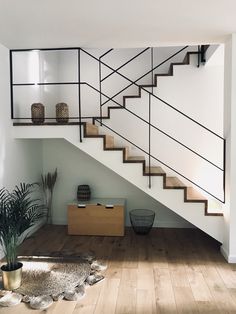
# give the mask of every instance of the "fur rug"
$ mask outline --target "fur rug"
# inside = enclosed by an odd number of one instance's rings
[[[67,257],[56,256],[50,257],[44,257],[40,256],[36,257],[23,257],[19,259],[23,264],[22,283],[19,288],[12,292],[1,290],[0,306],[11,306],[19,304],[21,301],[29,303],[30,307],[43,310],[47,308],[55,301],[62,299],[71,300],[75,301],[81,299],[85,294],[86,287],[102,280],[105,277],[99,273],[107,268],[102,262],[97,261],[89,254],[84,254],[76,257],[67,256]]]

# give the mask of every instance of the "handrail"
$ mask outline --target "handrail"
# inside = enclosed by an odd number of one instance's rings
[[[100,59],[101,64],[102,64],[115,72],[124,78],[128,80],[133,83],[129,86],[133,85],[137,85],[136,86],[150,94],[154,97],[162,102],[166,105],[186,118],[190,120],[196,124],[203,128],[214,135],[223,140],[224,138],[219,135],[210,129],[205,126],[194,119],[190,117],[181,111],[177,109],[159,97],[153,94],[148,91],[143,87],[137,84],[128,78],[111,67],[102,61]],[[162,65],[165,61],[166,62],[176,55],[188,47],[189,46],[185,46],[185,47],[181,49],[181,51],[179,51],[161,63]],[[98,61],[99,63],[99,59],[98,59],[94,56],[83,49],[81,47],[81,50],[92,58]],[[116,103],[118,103],[113,99],[109,97],[107,95],[108,101],[110,100]],[[149,73],[153,72],[150,69]],[[125,87],[124,91],[126,89]],[[123,106],[122,106],[123,108],[125,107]]]
[[[224,203],[225,202],[224,198],[223,200],[219,198],[202,187],[198,184],[192,180],[188,178],[164,162],[152,155],[149,156],[162,164],[179,175],[193,184],[198,187],[205,192],[213,197],[219,201]],[[117,135],[137,148],[146,154],[149,155],[149,153],[140,147],[136,144],[129,140],[125,137],[100,121],[96,118],[95,120],[100,123],[115,134]]]
[[[99,59],[103,58],[103,57],[115,49],[112,48],[108,50],[100,56],[99,55]]]
[[[172,55],[156,66],[151,70],[147,72],[143,75],[134,81],[131,80],[127,78],[125,78],[131,82],[131,84],[127,86],[123,89],[123,90],[116,94],[111,97],[111,99],[112,99],[117,96],[122,92],[127,89],[134,84],[140,80],[146,76],[151,73],[162,65],[164,64],[171,59],[181,52],[189,47],[190,46],[184,46],[186,47],[182,48],[178,51]],[[140,85],[137,86],[141,88],[149,93],[151,93],[144,88],[146,87],[143,87]],[[102,104],[105,105],[109,100]]]
[[[152,127],[169,138],[176,142],[199,157],[211,164],[215,167],[222,171],[224,170],[209,160],[205,157],[193,150],[187,146],[170,135],[164,131],[158,128],[154,125],[148,121],[136,114],[132,111],[126,108],[124,108],[118,103],[117,103],[118,105],[133,115]],[[89,86],[89,87],[98,92],[100,91],[93,86],[86,82],[81,82],[80,84]],[[101,93],[102,95],[106,97],[107,96],[103,93]],[[94,120],[96,120],[96,117],[94,117]]]
[[[131,58],[126,62],[120,66],[121,67],[116,68],[116,71],[120,70],[122,68],[138,57],[151,48],[149,47],[146,48],[137,54],[133,57]],[[115,73],[115,71],[113,71],[101,80],[102,81],[106,80],[106,79]],[[99,59],[101,58],[100,56]]]

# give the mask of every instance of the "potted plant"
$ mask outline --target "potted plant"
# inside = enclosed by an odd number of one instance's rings
[[[12,290],[16,289],[20,286],[21,282],[22,263],[17,261],[17,248],[19,244],[27,235],[27,230],[42,218],[44,214],[42,205],[40,204],[38,199],[32,197],[32,192],[33,194],[35,184],[29,184],[21,183],[18,187],[17,185],[11,193],[5,188],[0,189],[0,244],[2,245],[6,260],[6,264],[1,267],[2,272],[4,289],[8,290]]]

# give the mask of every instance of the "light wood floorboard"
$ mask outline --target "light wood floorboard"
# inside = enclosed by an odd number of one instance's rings
[[[227,264],[220,252],[220,244],[199,230],[195,229],[153,229],[149,235],[143,236],[136,235],[133,230],[128,228],[124,237],[68,236],[66,226],[46,226],[38,231],[21,245],[20,255],[46,255],[57,252],[68,254],[77,254],[81,252],[94,251],[97,258],[103,260],[108,266],[105,275],[105,280],[93,286],[87,288],[85,297],[78,302],[62,301],[54,302],[53,306],[46,311],[36,311],[29,308],[23,303],[15,307],[9,308],[0,308],[0,314],[36,314],[40,313],[55,314],[167,314],[209,313],[218,314],[236,313],[236,264]]]

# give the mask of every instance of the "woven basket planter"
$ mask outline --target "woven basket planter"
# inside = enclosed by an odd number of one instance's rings
[[[59,123],[68,123],[69,119],[69,112],[68,105],[65,103],[58,103],[56,106],[56,121]]]
[[[44,105],[40,103],[33,103],[31,106],[31,118],[33,123],[36,124],[40,124],[44,123],[45,116],[45,112]]]

